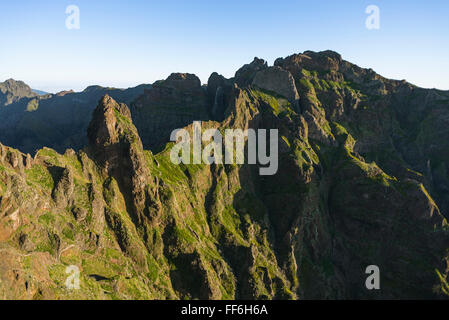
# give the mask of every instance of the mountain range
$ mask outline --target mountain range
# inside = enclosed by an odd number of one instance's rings
[[[445,299],[449,293],[449,226],[449,91],[418,88],[404,80],[392,80],[344,60],[337,52],[305,52],[276,60],[273,66],[258,58],[240,68],[230,80],[214,72],[204,86],[195,74],[173,73],[167,79],[129,89],[90,87],[81,92],[65,92],[38,96],[26,83],[8,80],[0,85],[0,279],[0,298],[13,299]],[[277,129],[279,133],[279,170],[274,176],[259,176],[258,164],[175,165],[170,160],[170,133],[179,127],[191,131],[193,121],[202,121],[202,129]],[[373,265],[380,267],[381,290],[368,290],[366,268]],[[65,285],[70,265],[80,268],[80,290],[69,290]]]

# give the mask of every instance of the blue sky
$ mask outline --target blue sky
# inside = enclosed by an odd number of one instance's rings
[[[163,79],[173,72],[188,72],[197,74],[204,83],[213,71],[232,77],[237,69],[257,56],[266,59],[270,65],[276,58],[307,50],[319,51],[329,49],[339,52],[344,59],[365,67],[369,67],[388,78],[403,79],[420,86],[449,90],[449,1],[378,0],[312,1],[279,0],[275,1],[231,0],[222,1],[208,0],[121,1],[115,0],[20,0],[0,2],[0,27],[2,31],[0,57],[0,81],[12,78],[25,81],[34,88],[54,92],[65,89],[82,90],[89,85],[96,84],[105,86],[128,87]],[[368,30],[365,26],[366,15],[365,10],[368,5],[377,5],[380,10],[380,30]],[[67,5],[77,5],[80,10],[80,30],[66,29]]]

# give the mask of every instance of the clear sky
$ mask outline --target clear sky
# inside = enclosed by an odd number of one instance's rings
[[[371,0],[313,1],[279,0],[275,1],[257,0],[127,0],[21,0],[11,1],[1,0],[0,5],[0,81],[12,78],[25,81],[34,88],[51,92],[67,89],[82,90],[89,85],[96,84],[105,86],[128,87],[163,79],[173,72],[188,72],[197,74],[204,83],[213,71],[232,77],[237,69],[257,56],[272,64],[276,58],[308,50],[319,51],[329,49],[339,52],[344,59],[365,67],[369,67],[388,78],[403,79],[420,86],[449,90],[449,0]],[[365,12],[368,5],[377,5],[380,10],[380,30],[368,30],[364,24],[368,16]],[[66,29],[66,7],[76,4],[80,10],[80,30]]]

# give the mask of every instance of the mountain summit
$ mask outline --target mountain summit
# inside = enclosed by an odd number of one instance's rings
[[[4,82],[0,84],[0,108],[3,106],[7,106],[16,102],[23,98],[32,98],[37,96],[30,87],[21,81],[17,81],[13,79],[9,79]]]

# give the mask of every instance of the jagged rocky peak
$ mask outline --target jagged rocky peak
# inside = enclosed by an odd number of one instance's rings
[[[252,82],[256,74],[260,71],[268,68],[268,65],[266,61],[262,59],[255,57],[253,61],[250,63],[245,65],[238,70],[235,75],[235,81],[240,87],[244,87],[250,85]]]
[[[126,105],[122,103],[118,103],[108,95],[104,95],[101,99],[93,114],[92,120],[88,128],[88,137],[90,145],[90,152],[100,165],[106,170],[109,175],[115,177],[119,180],[127,176],[140,173],[143,177],[147,176],[148,171],[145,164],[142,142],[135,127],[132,122],[130,111]]]
[[[29,169],[33,163],[33,159],[30,154],[24,154],[19,151],[5,146],[0,143],[0,164],[5,164],[10,166],[14,169],[18,169],[22,171],[25,169]]]
[[[97,107],[94,111],[92,119],[88,129],[88,136],[90,144],[96,147],[102,148],[119,142],[119,138],[123,136],[131,124],[131,114],[127,106],[123,103],[119,104],[112,98],[108,95],[104,95],[101,99]],[[119,121],[120,117],[128,121]]]
[[[223,87],[231,82],[223,76],[217,73],[218,72],[213,72],[208,79],[207,88],[208,95],[211,97],[215,97],[216,92],[219,87]]]
[[[167,102],[169,100],[173,103],[188,103],[195,99],[205,97],[205,90],[202,88],[200,79],[196,75],[187,73],[173,73],[165,80],[159,80],[154,83],[151,90],[145,90],[144,94],[135,101],[134,106],[141,107],[149,103],[158,103],[161,101]]]
[[[125,196],[132,218],[140,220],[144,214],[146,198],[148,198],[146,188],[150,181],[150,171],[147,164],[141,140],[139,136],[136,128],[132,122],[130,111],[126,105],[122,103],[118,103],[107,94],[100,101],[94,112],[92,121],[89,126],[88,130],[88,134],[90,145],[89,151],[94,158],[108,176],[114,178],[117,182],[120,189]]]
[[[343,62],[341,55],[335,52],[329,50],[320,52],[306,51],[301,54],[294,54],[289,56],[285,58],[279,58],[275,61],[274,66],[279,66],[286,70],[290,71],[294,76],[298,73],[303,69],[314,70],[325,72],[334,71],[338,71]]]
[[[290,72],[295,79],[307,77],[307,72],[313,71],[317,73],[322,79],[337,82],[349,81],[359,85],[363,85],[370,93],[384,95],[388,91],[403,88],[408,94],[414,88],[404,80],[399,81],[387,79],[376,73],[374,70],[362,68],[350,62],[343,60],[340,54],[330,50],[318,52],[306,51],[303,53],[291,55],[285,58],[279,58],[275,61],[274,65],[282,68]]]
[[[234,87],[234,82],[215,72],[211,74],[208,80],[207,88],[207,92],[209,103],[211,107],[211,115],[214,120],[223,121],[224,117],[225,110],[227,106],[232,95],[232,91]]]
[[[154,84],[155,87],[167,87],[174,88],[181,91],[196,91],[201,90],[201,81],[196,75],[188,73],[172,73],[167,79],[163,81],[159,81]]]
[[[252,85],[260,88],[266,90],[273,92],[282,96],[286,98],[296,107],[298,106],[299,96],[295,83],[295,80],[290,72],[285,70],[277,66],[273,66],[258,72],[255,76],[253,80]]]

